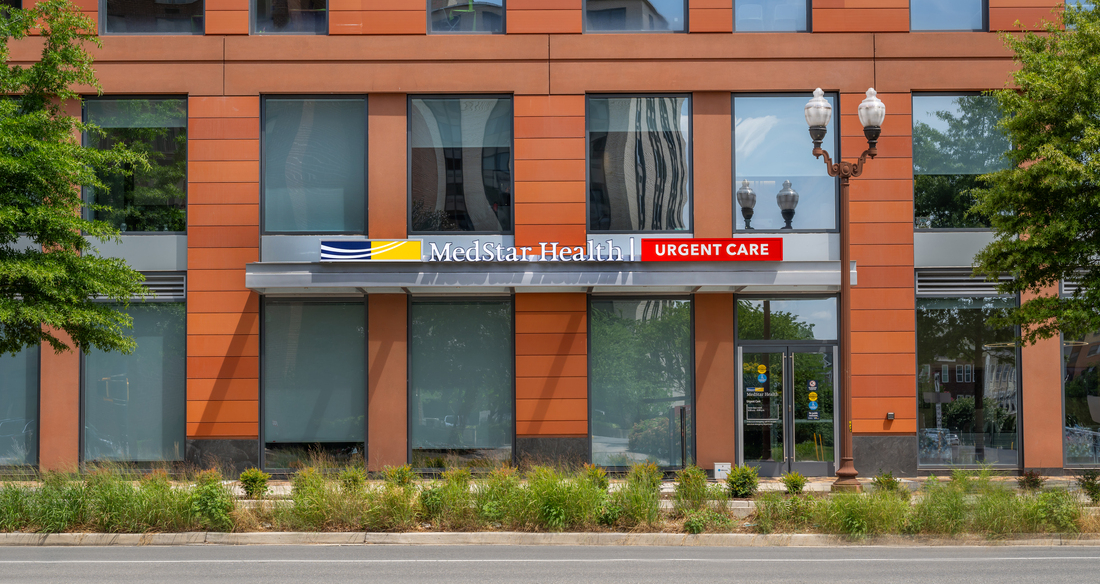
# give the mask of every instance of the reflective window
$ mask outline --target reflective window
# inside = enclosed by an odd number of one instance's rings
[[[837,330],[837,297],[816,299],[737,299],[737,335],[740,340],[833,340],[838,338]]]
[[[625,300],[593,298],[590,305],[590,344],[589,367],[591,438],[592,462],[600,466],[623,467],[636,463],[649,461],[663,467],[677,467],[694,458],[694,396],[690,301],[665,299]]]
[[[262,433],[265,449],[264,466],[273,469],[290,469],[308,465],[317,454],[322,454],[340,466],[363,462],[365,438],[366,394],[365,368],[366,334],[366,310],[363,302],[326,302],[267,300],[264,305],[263,352],[263,392]]]
[[[186,399],[185,362],[186,358],[185,303],[133,303],[125,310],[133,319],[132,335],[136,343],[136,350],[130,355],[93,349],[84,357],[84,460],[89,461],[182,461],[185,453]]]
[[[92,218],[106,222],[124,232],[184,232],[186,228],[187,147],[187,112],[185,99],[142,98],[138,99],[103,98],[86,100],[84,106],[86,121],[102,129],[103,133],[87,132],[84,139],[89,147],[107,150],[120,143],[146,155],[149,162],[149,169],[129,168],[131,174],[109,173],[100,177],[108,187],[103,190],[85,189],[85,200],[97,206],[90,211]]]
[[[734,8],[735,20],[735,31],[740,32],[763,31],[786,32],[804,32],[808,30],[808,9],[811,3],[807,0],[735,0]]]
[[[252,25],[254,34],[282,34],[323,35],[327,34],[327,0],[252,0]]]
[[[204,34],[204,0],[100,0],[100,10],[103,32],[109,34]]]
[[[985,30],[986,26],[985,15],[986,9],[984,0],[910,0],[911,31],[944,31],[948,30],[977,31]]]
[[[409,356],[409,440],[412,466],[416,468],[439,468],[459,465],[476,466],[494,466],[512,459],[512,437],[514,433],[514,357],[511,301],[414,301],[410,305]]]
[[[1100,331],[1074,341],[1065,341],[1063,349],[1064,370],[1065,446],[1065,464],[1070,465],[1080,465],[1095,466],[1100,464]]]
[[[690,229],[690,102],[687,96],[655,96],[651,97],[591,97],[588,101],[587,125],[589,172],[589,231],[673,231]]]
[[[916,298],[919,463],[926,465],[1017,465],[1019,442],[1017,431],[1018,396],[1017,355],[1014,330],[993,328],[986,324],[989,318],[1002,316],[1016,304],[1014,298],[994,297],[952,297],[948,298]]]
[[[586,32],[623,32],[627,31],[664,32],[682,32],[686,31],[685,0],[586,0],[585,4]]]
[[[264,232],[319,233],[364,233],[366,222],[366,98],[269,98],[264,101],[263,172]]]
[[[38,452],[39,353],[41,349],[36,345],[22,350],[14,356],[7,354],[0,356],[0,466],[37,465]]]
[[[435,33],[500,33],[504,32],[504,0],[429,0],[429,8],[431,12],[431,31]]]
[[[817,230],[834,229],[836,225],[838,186],[837,179],[830,177],[822,160],[813,157],[813,142],[808,136],[804,113],[804,107],[810,95],[796,96],[734,97],[733,105],[734,178],[734,193],[747,186],[755,196],[734,196],[736,229],[798,229]],[[835,116],[823,147],[835,158],[839,158],[839,116]],[[836,95],[826,95],[827,99],[836,111]]]
[[[9,8],[17,8],[17,9],[21,8],[22,0],[0,0],[0,9],[11,7]]]
[[[512,130],[513,110],[511,98],[476,97],[472,98],[410,98],[409,128],[411,203],[411,230],[418,232],[459,231],[476,232],[511,232],[513,228],[512,166]]]
[[[940,96],[914,95],[913,100],[913,150],[915,227],[920,228],[962,228],[989,227],[989,219],[968,212],[975,200],[970,190],[981,186],[977,176],[1007,167],[1003,155],[1010,147],[1007,139],[996,126],[1000,119],[1000,111],[994,97],[977,95],[959,96]]]

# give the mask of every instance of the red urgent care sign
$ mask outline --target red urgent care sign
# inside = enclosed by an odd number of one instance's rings
[[[641,261],[783,261],[783,238],[696,239],[646,239],[641,240]]]

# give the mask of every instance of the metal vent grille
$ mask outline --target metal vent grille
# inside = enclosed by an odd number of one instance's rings
[[[1072,296],[1079,287],[1079,279],[1074,278],[1072,279],[1063,280],[1061,284],[1061,296]],[[1077,273],[1081,278],[1085,275],[1085,271],[1080,269]]]
[[[154,300],[161,301],[186,301],[186,274],[181,272],[146,272],[144,285],[151,291],[157,295]]]
[[[997,288],[998,282],[994,282],[972,277],[972,273],[967,270],[917,270],[916,275],[916,296],[998,296]],[[1003,274],[999,279],[1000,282],[1010,281],[1011,277]]]

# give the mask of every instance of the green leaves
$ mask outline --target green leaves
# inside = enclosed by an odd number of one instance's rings
[[[1004,115],[1000,127],[1014,146],[1006,155],[1011,167],[981,177],[986,186],[972,191],[977,201],[971,211],[989,218],[996,239],[975,257],[976,272],[993,279],[1000,273],[1010,273],[1015,279],[999,286],[1000,292],[1040,294],[992,323],[996,326],[1017,325],[1023,327],[1023,341],[1030,343],[1062,333],[1067,338],[1076,338],[1100,328],[1100,181],[1100,10],[1082,10],[1069,6],[1063,16],[1069,31],[1051,23],[1042,34],[1004,35],[1004,42],[1014,51],[1019,70],[1012,75],[1016,87],[993,92]],[[1064,280],[1076,281],[1080,286],[1074,295],[1060,298],[1049,289]]]
[[[144,297],[143,276],[118,259],[100,257],[92,240],[117,241],[120,233],[105,222],[84,219],[81,187],[106,188],[100,177],[149,168],[145,155],[117,144],[107,151],[81,146],[79,134],[99,135],[98,129],[66,114],[80,101],[74,86],[99,88],[85,43],[97,44],[93,23],[66,0],[45,0],[28,9],[0,12],[0,93],[18,96],[0,100],[0,352],[14,353],[27,346],[48,342],[55,351],[67,350],[72,342],[82,350],[132,351],[135,342],[125,334],[132,320],[117,308],[126,306],[132,297]],[[14,39],[22,43],[41,42],[41,60],[28,67],[10,65],[8,44]],[[33,25],[42,30],[40,39],[25,38]]]

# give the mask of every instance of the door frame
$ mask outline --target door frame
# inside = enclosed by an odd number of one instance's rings
[[[783,385],[791,384],[790,389],[794,391],[793,382],[793,368],[788,363],[787,356],[795,353],[831,347],[833,355],[833,404],[834,470],[840,467],[840,434],[839,421],[843,420],[842,411],[844,400],[840,394],[842,390],[839,384],[839,342],[764,341],[758,342],[739,343],[736,348],[735,361],[735,392],[734,409],[736,452],[736,466],[744,465],[744,426],[743,413],[745,393],[743,367],[743,354],[746,347],[753,351],[780,351],[784,354],[783,365]],[[790,395],[785,395],[783,406],[784,465],[789,469],[790,463],[787,459],[787,448],[793,443],[787,438],[790,434],[793,438],[793,420],[786,409]],[[791,423],[788,427],[788,419]]]

